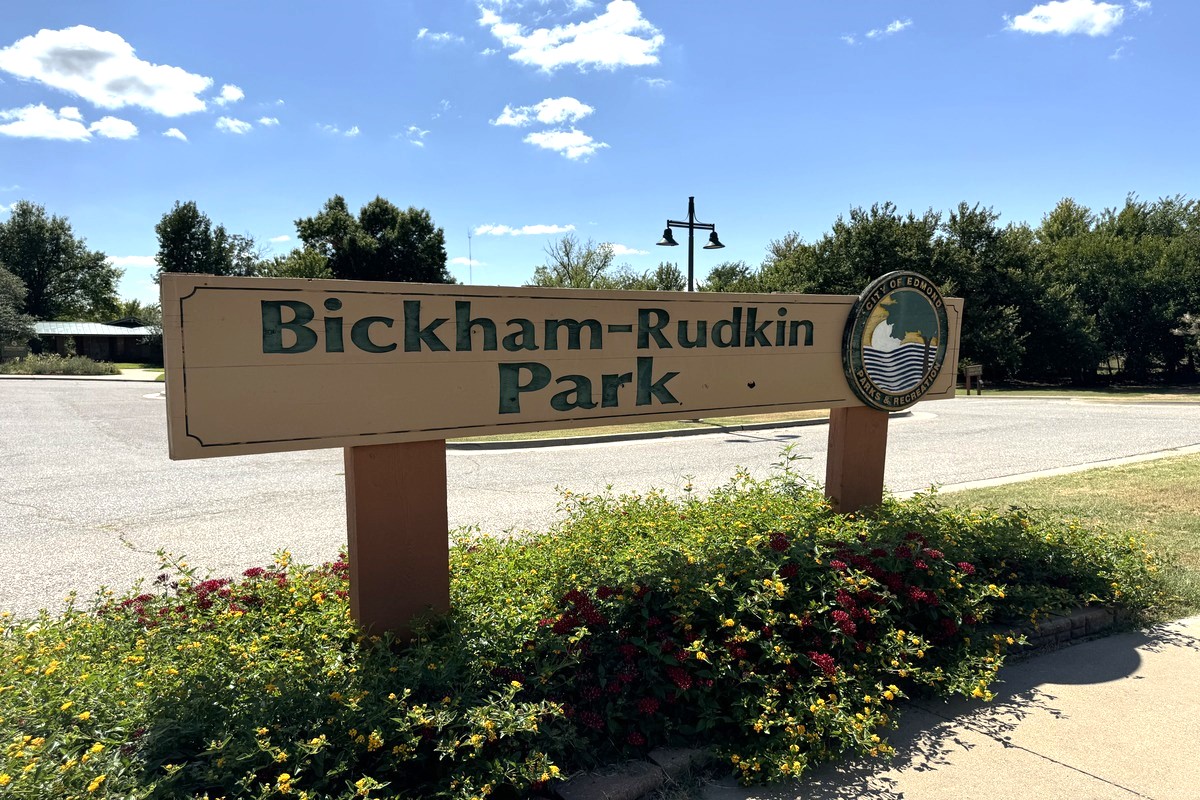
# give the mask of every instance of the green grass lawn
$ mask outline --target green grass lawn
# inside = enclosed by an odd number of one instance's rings
[[[130,362],[115,362],[114,364],[118,369],[125,370],[139,369],[140,370],[161,370],[164,368],[161,364]]]
[[[1161,401],[1191,401],[1200,402],[1200,386],[1176,386],[1162,387],[1150,386],[1104,387],[1038,386],[1002,386],[994,387],[989,385],[984,388],[982,395],[975,395],[974,388],[969,396],[973,399],[978,396],[1029,397],[1068,397],[1098,401],[1128,402]],[[967,396],[960,386],[957,390],[957,396],[961,398]]]
[[[1177,590],[1186,600],[1186,610],[1200,610],[1200,490],[1200,455],[1189,455],[1106,468],[994,487],[942,494],[943,503],[954,506],[1002,508],[1013,506],[1034,508],[1058,516],[1071,517],[1112,530],[1125,530],[1148,533],[1153,549],[1176,559],[1181,569],[1174,579]]]

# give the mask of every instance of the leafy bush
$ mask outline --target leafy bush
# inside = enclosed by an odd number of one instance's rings
[[[80,375],[111,375],[120,374],[120,370],[114,365],[108,362],[97,362],[87,357],[78,355],[62,356],[55,354],[32,354],[26,357],[7,362],[0,363],[0,374],[42,375],[53,374]]]
[[[411,644],[361,634],[349,617],[345,561],[314,568],[291,564],[287,556],[235,579],[200,579],[182,562],[152,585],[30,621],[7,618],[0,644],[0,785],[14,797],[217,798],[477,797],[537,793],[573,771],[668,745],[714,746],[746,781],[780,780],[847,751],[883,755],[891,751],[881,734],[896,721],[900,699],[919,693],[990,698],[989,685],[1014,639],[994,627],[1069,606],[1101,602],[1140,610],[1165,602],[1154,577],[1158,564],[1139,541],[1013,513],[943,511],[931,497],[893,501],[869,517],[832,514],[822,495],[786,471],[769,481],[740,476],[708,497],[565,495],[565,520],[547,533],[511,540],[467,532],[451,547],[453,613],[424,623]]]

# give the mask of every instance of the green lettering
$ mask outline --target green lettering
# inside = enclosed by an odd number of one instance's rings
[[[565,382],[571,382],[573,387],[560,392],[554,395],[550,403],[551,407],[558,411],[567,411],[577,408],[593,409],[597,404],[592,400],[592,385],[590,379],[582,375],[568,375],[557,379],[556,383],[561,384]]]
[[[502,343],[505,350],[511,351],[524,350],[537,350],[535,327],[530,320],[522,318],[508,320],[507,325],[517,325],[521,328],[505,336]]]
[[[537,362],[499,363],[499,414],[520,413],[520,397],[521,393],[538,391],[548,386],[551,375],[549,368]],[[519,381],[521,369],[529,372],[529,381],[523,384]]]
[[[407,300],[403,302],[404,312],[404,352],[420,352],[422,343],[431,351],[448,351],[447,347],[436,334],[435,329],[447,321],[447,318],[436,318],[426,326],[421,327],[420,320],[420,308],[421,304],[419,300]]]
[[[747,310],[746,329],[746,347],[752,347],[757,345],[766,347],[771,345],[765,334],[765,329],[773,322],[769,320],[760,325],[756,325],[757,307],[751,307]]]
[[[653,357],[637,357],[637,375],[636,406],[652,405],[655,398],[662,404],[679,404],[679,402],[664,385],[679,374],[678,372],[668,372],[656,381],[652,381],[653,375]]]
[[[620,374],[606,374],[602,375],[602,407],[609,408],[619,406],[619,389],[624,385],[632,381],[632,373],[627,372]]]
[[[496,327],[494,322],[487,318],[471,318],[471,305],[469,301],[456,301],[455,305],[456,323],[456,351],[472,351],[472,329],[477,326],[483,331],[483,351],[496,351]]]
[[[677,323],[678,333],[678,341],[681,347],[686,348],[706,348],[708,343],[707,324],[707,320],[699,320],[694,323],[696,330],[696,335],[695,339],[689,338],[687,331],[688,321],[682,320]]]
[[[590,340],[589,349],[602,349],[602,329],[600,323],[594,319],[586,319],[581,322],[573,319],[546,319],[545,324],[545,338],[544,349],[549,350],[558,350],[558,331],[562,328],[566,328],[568,332],[568,350],[581,350],[581,331],[585,325],[590,331]]]
[[[317,342],[317,334],[307,327],[307,323],[312,321],[315,315],[313,308],[307,304],[299,301],[261,301],[263,353],[302,353],[313,349]],[[286,329],[295,335],[295,342],[286,348],[283,344],[283,333]],[[288,307],[293,312],[293,319],[287,322],[282,321],[282,307]]]
[[[656,308],[638,309],[638,328],[637,349],[649,349],[651,336],[659,348],[666,349],[671,348],[671,344],[660,330],[671,320],[667,310]],[[650,318],[651,313],[655,315],[655,321],[651,325]]]
[[[398,347],[395,342],[384,345],[377,345],[370,339],[370,326],[377,323],[392,327],[394,320],[390,318],[378,316],[367,316],[354,323],[351,330],[351,339],[354,345],[365,352],[376,353],[390,352]]]
[[[735,306],[732,313],[732,318],[720,320],[714,324],[712,331],[712,339],[715,346],[721,348],[741,346],[741,325],[742,311],[741,307]],[[722,337],[722,332],[728,333],[727,337]]]

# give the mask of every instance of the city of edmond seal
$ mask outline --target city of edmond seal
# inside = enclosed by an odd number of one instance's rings
[[[872,282],[860,296],[850,312],[843,340],[843,364],[848,382],[859,399],[872,408],[889,411],[906,408],[919,400],[928,390],[940,373],[945,358],[948,327],[944,301],[935,284],[916,272],[898,271],[886,274]]]

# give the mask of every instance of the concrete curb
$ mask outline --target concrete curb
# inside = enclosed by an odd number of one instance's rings
[[[14,375],[5,374],[0,376],[0,380],[56,380],[61,381],[65,380],[88,381],[119,382],[162,383],[162,381],[137,377],[127,377],[119,375],[112,376],[102,375]]]
[[[828,416],[810,419],[778,421],[729,426],[713,425],[707,427],[662,431],[645,431],[587,436],[505,441],[473,442],[448,442],[447,449],[462,450],[501,450],[632,441],[714,434],[724,434],[789,427],[828,425]],[[892,413],[890,418],[899,419],[913,416],[911,410]]]
[[[579,775],[552,790],[560,800],[640,800],[658,790],[690,769],[712,763],[713,757],[709,751],[698,748],[670,748],[651,751],[645,761],[631,761],[608,770]],[[1113,628],[1130,620],[1126,611],[1101,607],[1086,607],[1069,613],[1053,614],[1041,622],[1022,625],[1014,631],[1027,637],[1027,645],[1009,652],[1024,660],[1072,643],[1112,632]],[[1007,633],[1014,629],[993,625],[982,632]]]

